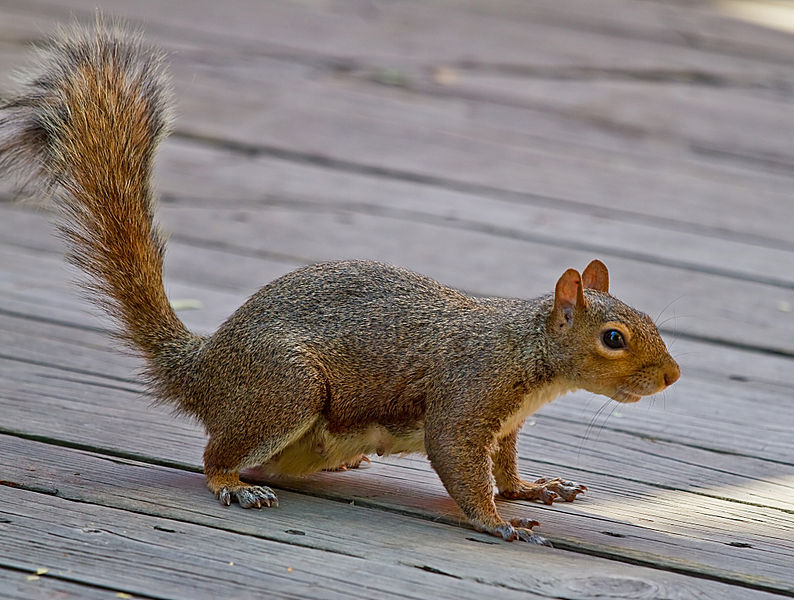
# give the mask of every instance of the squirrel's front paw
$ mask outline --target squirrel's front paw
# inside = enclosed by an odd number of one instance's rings
[[[232,499],[235,499],[242,508],[261,508],[262,506],[273,507],[278,507],[278,500],[274,491],[270,488],[266,486],[260,486],[242,485],[240,486],[224,487],[220,489],[216,495],[222,505],[227,506],[231,504]]]
[[[515,518],[509,522],[504,522],[496,527],[491,533],[496,536],[508,541],[519,540],[534,544],[551,546],[551,544],[543,537],[533,532],[531,528],[540,524],[537,521],[520,518]]]
[[[514,490],[500,490],[500,494],[504,497],[510,499],[536,500],[547,504],[551,504],[555,501],[561,499],[565,501],[572,502],[578,494],[583,493],[587,490],[586,486],[578,484],[568,481],[564,481],[559,478],[550,479],[546,478],[541,478],[533,482],[528,482],[522,481],[519,487]]]

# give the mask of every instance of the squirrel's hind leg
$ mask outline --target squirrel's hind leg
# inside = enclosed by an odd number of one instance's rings
[[[266,464],[286,448],[304,436],[317,422],[325,402],[325,385],[321,378],[311,366],[296,364],[285,361],[278,365],[270,365],[268,376],[260,378],[263,383],[254,396],[236,400],[233,410],[225,414],[234,416],[234,422],[230,423],[226,420],[222,428],[209,428],[210,438],[204,453],[204,469],[207,486],[224,506],[235,500],[242,508],[278,506],[276,493],[268,487],[243,482],[239,476],[241,470]]]

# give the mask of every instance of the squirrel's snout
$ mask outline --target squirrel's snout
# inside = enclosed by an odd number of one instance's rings
[[[665,387],[669,386],[676,382],[680,377],[680,368],[675,362],[671,362],[671,364],[665,368],[663,376]]]

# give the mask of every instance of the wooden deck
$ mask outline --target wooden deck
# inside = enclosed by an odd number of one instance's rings
[[[368,469],[279,482],[281,508],[254,512],[221,507],[206,490],[201,473],[202,430],[143,399],[134,359],[115,352],[104,322],[75,294],[46,210],[15,202],[5,182],[0,195],[0,598],[579,598],[755,599],[794,594],[794,35],[746,21],[768,8],[779,26],[794,23],[792,3],[677,0],[337,0],[160,2],[156,0],[0,0],[0,76],[24,62],[29,45],[72,16],[91,21],[96,4],[143,27],[149,39],[169,50],[179,108],[176,130],[159,155],[160,216],[170,236],[166,284],[174,301],[200,302],[201,308],[179,312],[190,327],[209,333],[261,284],[302,264],[350,256],[390,261],[476,293],[531,296],[549,291],[563,270],[599,256],[610,267],[616,295],[655,316],[683,369],[683,378],[664,395],[625,407],[580,392],[556,401],[531,418],[520,437],[521,470],[528,478],[553,474],[588,484],[590,492],[573,504],[498,503],[503,516],[534,515],[554,549],[502,542],[469,529],[423,457],[375,459]]]

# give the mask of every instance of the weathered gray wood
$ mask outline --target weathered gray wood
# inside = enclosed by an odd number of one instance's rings
[[[108,589],[66,581],[54,578],[47,573],[40,576],[35,575],[35,569],[31,571],[19,571],[0,567],[0,595],[6,600],[106,600],[117,595],[121,590],[117,588]]]
[[[406,170],[407,177],[422,176],[448,178],[450,186],[460,182],[562,198],[676,220],[683,212],[670,209],[686,207],[686,219],[710,227],[716,226],[767,235],[776,229],[775,242],[788,244],[788,237],[778,224],[790,215],[778,200],[789,195],[790,178],[758,174],[751,176],[745,170],[679,161],[681,150],[677,144],[664,159],[650,149],[631,148],[620,128],[621,143],[588,145],[582,137],[583,126],[580,122],[565,135],[557,128],[553,134],[537,136],[537,129],[552,120],[547,112],[517,111],[509,107],[494,107],[477,112],[477,119],[461,116],[459,101],[408,99],[337,77],[317,82],[312,68],[287,66],[283,60],[249,58],[250,66],[242,66],[238,56],[218,64],[198,64],[190,59],[174,62],[178,85],[184,81],[183,130],[260,146],[264,152],[271,146],[396,170]],[[778,126],[773,116],[763,126],[746,119],[767,119],[763,101],[743,113],[745,119],[725,118],[709,130],[724,136],[725,121],[745,127],[733,137],[740,142],[748,140],[744,130],[766,128],[769,134],[752,137],[754,144],[778,135],[783,145],[792,137]],[[752,208],[763,202],[768,206],[763,216],[753,213],[745,200],[750,192],[753,198]],[[676,114],[677,95],[673,92],[673,104],[664,107],[665,114]],[[692,108],[711,116],[715,111],[713,104]],[[267,114],[262,114],[262,97],[268,98]],[[609,109],[617,103],[607,98],[601,102]],[[229,87],[238,90],[233,98],[226,100]],[[746,93],[733,102],[719,104],[738,106]],[[287,99],[280,92],[289,80]],[[460,139],[466,139],[465,153],[461,153]],[[516,127],[523,122],[533,123],[527,128]],[[662,97],[654,87],[652,97]],[[493,160],[496,147],[500,162]],[[614,192],[619,181],[620,195]]]
[[[444,572],[449,576],[546,596],[579,598],[607,587],[630,598],[651,594],[674,598],[686,598],[699,595],[706,598],[767,597],[762,593],[664,572],[543,548],[527,548],[519,544],[507,544],[483,535],[441,524],[427,523],[405,515],[383,512],[348,503],[332,503],[316,497],[281,491],[281,508],[260,512],[221,507],[206,497],[201,475],[119,459],[108,460],[95,454],[2,436],[0,459],[5,476],[23,488],[44,493],[57,489],[57,497],[171,519],[170,529],[179,529],[180,520],[295,546],[342,553],[389,565],[405,565]]]
[[[622,130],[676,141],[684,151],[716,154],[721,150],[727,155],[767,163],[767,169],[784,173],[790,171],[794,145],[780,127],[780,115],[790,113],[791,107],[785,96],[754,97],[746,93],[746,89],[728,91],[722,86],[693,86],[685,81],[672,81],[662,85],[657,81],[643,81],[628,74],[621,80],[619,71],[614,78],[563,76],[557,78],[538,76],[518,77],[514,74],[463,70],[450,77],[451,82],[441,85],[423,73],[409,73],[412,89],[458,94],[484,100],[488,98],[512,105],[584,118]],[[753,131],[754,135],[748,137],[747,130]],[[732,99],[726,103],[726,95]]]
[[[118,589],[155,598],[216,598],[228,595],[241,598],[301,598],[308,597],[341,598],[414,598],[437,597],[481,598],[490,587],[472,579],[464,580],[432,573],[418,567],[370,561],[342,552],[330,552],[231,533],[220,528],[212,528],[93,505],[77,503],[43,494],[0,486],[0,518],[4,518],[4,542],[0,550],[0,563],[19,569],[34,569],[44,563],[55,576],[66,575],[89,584]],[[505,588],[500,592],[511,598],[540,596]]]
[[[215,208],[226,211],[236,219],[245,218],[243,210],[256,210],[263,204],[285,205],[300,213],[316,213],[329,221],[358,214],[382,216],[399,224],[430,223],[455,230],[476,231],[498,238],[533,240],[555,247],[588,250],[608,261],[611,256],[631,256],[637,259],[788,287],[794,286],[794,252],[756,246],[745,241],[706,236],[701,233],[671,230],[646,223],[621,222],[591,214],[584,214],[567,209],[526,204],[360,174],[340,172],[330,168],[306,165],[266,157],[232,156],[227,152],[176,139],[165,144],[159,185],[167,205],[193,206],[197,209]],[[2,230],[2,239],[34,248],[50,248],[60,253],[62,247],[39,220],[41,216],[11,205],[6,216],[8,227]],[[27,227],[33,227],[42,234],[28,234]],[[203,280],[220,274],[201,273]]]
[[[528,423],[520,439],[521,469],[526,476],[564,475],[592,486],[582,502],[550,508],[500,502],[504,515],[539,514],[547,534],[573,549],[792,593],[791,424],[792,361],[763,349],[792,352],[792,187],[794,156],[789,120],[794,37],[730,20],[705,3],[602,1],[594,12],[590,0],[390,3],[201,3],[187,22],[182,7],[110,1],[102,8],[145,18],[148,38],[170,49],[183,116],[159,163],[165,227],[174,233],[166,271],[171,297],[200,298],[205,308],[182,313],[192,329],[211,331],[256,287],[303,262],[350,255],[385,258],[479,293],[530,295],[548,291],[562,268],[600,256],[611,266],[616,294],[654,314],[684,292],[668,311],[684,334],[727,343],[676,340],[685,377],[662,398],[630,407],[612,405],[608,421],[594,413],[601,403],[579,393],[550,405]],[[0,429],[196,471],[204,438],[198,427],[144,406],[132,359],[111,354],[106,321],[93,317],[71,291],[59,248],[43,218],[0,205]],[[458,536],[465,530],[427,523],[427,519],[457,522],[461,516],[424,460],[379,461],[369,470],[280,483],[302,493],[282,493],[283,502],[311,515],[335,514],[316,553],[344,549],[345,523],[357,523],[355,543],[380,586],[390,576],[397,588],[419,566],[464,577],[460,580],[426,572],[432,587],[408,592],[426,598],[458,580],[470,595],[489,595],[496,578],[476,560],[482,548],[506,550],[492,560],[511,569],[509,590],[572,598],[596,595],[749,597],[749,590],[662,577],[606,568],[614,565],[557,552],[547,555],[556,575],[524,574],[526,555],[507,544],[485,546]],[[307,559],[306,549],[289,541],[296,515],[285,507],[263,528],[261,514],[221,510],[203,489],[200,476],[16,440],[0,479],[13,470],[36,494],[7,489],[6,503],[43,495],[56,482],[89,515],[93,502],[195,523],[198,545],[239,514],[223,543],[249,548],[268,537]],[[94,8],[83,0],[8,2],[0,8],[0,72],[19,63],[23,42],[41,35],[71,11],[92,20]],[[58,528],[74,503],[53,500],[42,523]],[[199,502],[188,508],[181,493],[157,507],[158,492],[172,482]],[[113,552],[91,564],[73,559],[86,572],[110,564],[106,580],[118,584]],[[22,560],[36,559],[36,535],[23,542]],[[73,475],[86,459],[103,477]],[[405,530],[385,543],[379,528]],[[173,573],[150,587],[169,591]],[[351,500],[378,508],[372,511],[345,504]],[[318,570],[306,582],[326,582]],[[341,585],[365,581],[359,572]],[[35,472],[23,457],[36,454]]]
[[[452,228],[478,229],[496,236],[538,238],[553,246],[589,246],[608,257],[613,254],[633,256],[654,262],[673,262],[732,274],[738,278],[763,278],[789,284],[794,280],[794,255],[791,251],[760,246],[737,237],[720,237],[701,231],[678,230],[657,222],[639,222],[620,220],[580,207],[576,210],[569,206],[531,204],[515,199],[467,193],[365,174],[344,172],[325,166],[301,164],[277,158],[245,156],[172,137],[165,145],[161,155],[159,187],[169,203],[206,208],[212,206],[233,212],[238,208],[253,208],[270,203],[286,203],[298,210],[322,212],[332,219],[352,213],[377,214],[408,224],[429,221]]]
[[[599,468],[576,468],[576,463],[586,463],[588,450],[575,462],[569,454],[558,462],[554,448],[534,440],[522,444],[521,470],[527,477],[554,475],[585,481],[592,489],[585,501],[569,505],[556,505],[553,509],[521,503],[502,503],[501,512],[507,517],[531,515],[544,523],[543,533],[558,544],[607,556],[620,556],[668,568],[682,568],[681,556],[700,572],[722,577],[735,577],[748,582],[760,576],[774,588],[789,589],[789,565],[794,549],[785,532],[794,526],[794,515],[787,511],[725,500],[731,489],[720,487],[718,482],[742,480],[738,473],[724,480],[718,470],[709,474],[714,488],[697,495],[680,488],[691,484],[684,481],[668,490],[641,481],[649,474],[632,470],[630,464],[616,462],[601,473]],[[204,437],[198,428],[182,421],[172,422],[165,409],[135,410],[134,394],[121,390],[104,391],[74,381],[57,379],[43,385],[31,379],[20,385],[12,373],[4,378],[14,387],[13,402],[2,402],[7,420],[35,435],[104,449],[133,457],[199,468]],[[335,498],[457,523],[463,518],[424,459],[377,461],[372,468],[348,474],[320,474],[304,480],[285,480],[278,486]],[[790,494],[786,482],[791,476],[791,467],[778,468],[780,482],[747,478],[745,483],[770,490],[776,486],[781,500]],[[624,439],[618,442],[635,446],[640,440]],[[681,460],[681,474],[692,473]],[[640,451],[637,460],[647,460],[648,454]],[[667,481],[673,481],[674,472],[667,472]],[[611,461],[607,451],[603,462]],[[654,446],[647,440],[639,445]],[[734,548],[731,544],[752,546]],[[525,452],[532,443],[531,455]]]
[[[519,1],[481,2],[423,2],[420,10],[414,5],[352,1],[337,5],[308,5],[302,2],[259,2],[248,0],[232,2],[228,12],[209,2],[187,23],[178,8],[141,1],[126,4],[117,0],[106,2],[106,10],[120,13],[137,20],[145,20],[148,27],[192,34],[206,46],[216,42],[256,43],[263,52],[293,59],[316,56],[389,64],[468,64],[479,60],[486,64],[527,66],[533,64],[562,67],[578,64],[599,68],[616,67],[669,69],[671,63],[682,69],[707,66],[710,72],[750,75],[783,64],[789,64],[793,46],[790,35],[731,20],[714,11],[678,3],[672,8],[653,3],[638,4],[621,0],[600,3],[604,10],[596,11],[585,1],[523,3]],[[93,8],[87,1],[66,1],[57,6],[44,2],[6,2],[6,9],[24,17],[34,3],[38,15],[47,12],[50,20],[62,18],[67,10],[87,12]],[[533,53],[515,54],[510,50],[530,46]],[[159,9],[157,21],[149,18],[155,5]]]
[[[662,227],[657,223],[619,221],[591,212],[581,212],[562,207],[533,205],[503,198],[483,196],[364,174],[343,172],[327,167],[297,163],[276,158],[239,155],[190,141],[173,138],[164,145],[158,187],[165,197],[165,202],[201,208],[215,207],[235,213],[236,209],[255,209],[263,204],[286,204],[299,211],[320,213],[330,220],[349,214],[375,214],[408,224],[428,222],[455,229],[480,231],[498,237],[539,240],[551,246],[587,248],[603,257],[630,255],[639,259],[719,273],[738,278],[794,286],[794,251],[759,246],[745,241]],[[49,235],[26,235],[26,227],[43,227],[35,221],[40,217],[20,208],[8,213],[9,227],[3,231],[3,238],[34,247],[46,246],[60,251],[61,246]]]
[[[542,23],[571,34],[576,31],[595,32],[616,39],[629,41],[635,39],[659,41],[665,44],[701,50],[702,54],[724,54],[738,60],[744,57],[752,57],[773,63],[791,64],[792,36],[784,29],[785,23],[780,23],[780,28],[759,27],[737,19],[738,13],[730,11],[728,6],[701,2],[679,2],[675,0],[655,0],[638,4],[628,0],[610,0],[599,3],[600,11],[592,11],[592,4],[586,0],[567,0],[563,2],[544,0],[530,4],[515,0],[484,4],[474,0],[468,0],[462,3],[476,15],[487,14],[492,17],[522,24],[529,22]],[[441,3],[448,7],[452,4],[445,0]]]
[[[783,199],[790,197],[790,178],[781,174],[760,174],[713,164],[695,165],[674,157],[661,157],[635,148],[631,155],[605,149],[603,145],[586,146],[581,140],[560,141],[560,136],[550,137],[534,134],[533,123],[548,119],[547,113],[522,111],[509,107],[489,106],[489,119],[475,120],[461,117],[461,100],[436,98],[420,111],[413,112],[420,98],[391,95],[334,79],[331,84],[299,79],[290,86],[288,99],[275,96],[266,88],[251,83],[247,73],[236,73],[231,66],[207,67],[174,65],[183,116],[179,131],[190,135],[247,144],[253,152],[277,152],[281,149],[304,156],[306,160],[336,160],[345,168],[387,170],[391,176],[403,179],[425,179],[442,187],[470,189],[484,194],[504,192],[563,199],[628,213],[765,236],[777,243],[789,243],[787,232],[775,220],[792,216]],[[228,96],[223,89],[236,89],[234,104],[225,111],[218,110]],[[747,207],[748,193],[753,196],[753,206],[766,206],[764,219]],[[528,121],[526,128],[515,125]],[[261,97],[270,98],[264,106]],[[266,68],[256,65],[257,73]]]
[[[576,264],[581,268],[593,258],[593,252],[555,247],[534,241],[495,236],[479,231],[452,229],[437,223],[414,223],[408,230],[399,222],[377,214],[307,212],[288,205],[267,205],[230,211],[219,208],[194,209],[189,207],[164,205],[161,211],[165,225],[176,238],[199,247],[219,247],[238,254],[262,253],[266,256],[290,257],[307,261],[365,257],[401,265],[422,272],[454,286],[480,293],[507,296],[532,297],[549,292],[565,266]],[[632,258],[615,256],[609,260],[614,292],[625,301],[651,314],[660,314],[674,302],[677,328],[681,332],[720,341],[755,346],[794,355],[794,312],[779,312],[778,303],[794,304],[794,290],[664,265],[649,264]],[[264,283],[265,279],[246,283],[249,293]],[[714,298],[731,298],[731,303],[714,303]],[[461,268],[460,257],[467,257],[465,270]],[[436,252],[433,248],[445,248],[445,253]],[[236,244],[241,235],[245,242]]]
[[[772,589],[792,593],[794,586],[790,573],[792,549],[789,533],[794,523],[791,514],[743,505],[733,505],[708,498],[688,498],[682,493],[652,491],[640,484],[611,483],[593,474],[582,473],[568,467],[563,475],[579,481],[586,477],[592,491],[590,498],[580,503],[547,507],[505,502],[498,503],[500,512],[505,518],[532,517],[543,523],[539,531],[559,547],[576,549],[676,570],[693,568],[706,576],[729,577],[747,583],[764,581]],[[429,518],[455,522],[462,522],[462,514],[447,497],[439,481],[424,463],[416,462],[407,474],[400,465],[393,475],[378,462],[369,470],[332,479],[323,473],[313,477],[322,481],[322,493],[345,498],[353,497],[356,502],[424,515]],[[301,491],[315,491],[319,483],[308,480],[295,480],[279,484]],[[525,462],[520,469],[529,476],[538,473],[537,467],[527,472]],[[599,494],[609,493],[610,500],[602,502]],[[734,551],[735,546],[750,551],[740,554]],[[547,470],[542,471],[552,476],[560,473]],[[409,480],[411,494],[405,494]]]

